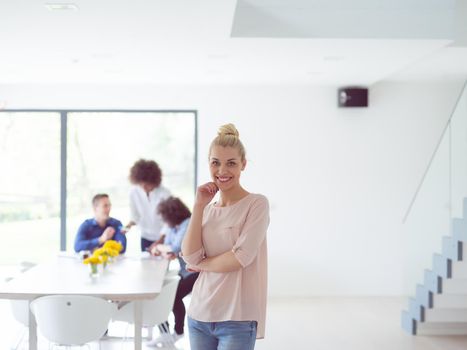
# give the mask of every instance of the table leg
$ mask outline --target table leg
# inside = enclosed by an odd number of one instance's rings
[[[35,317],[33,313],[31,311],[30,307],[32,300],[29,300],[29,349],[32,350],[37,350],[37,327]]]
[[[134,302],[134,334],[135,332],[134,339],[134,349],[137,350],[141,350],[142,348],[142,301],[138,300],[137,300],[135,301]]]

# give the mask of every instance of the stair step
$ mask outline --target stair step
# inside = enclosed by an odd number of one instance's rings
[[[467,197],[464,197],[463,200],[463,217],[466,218],[467,218]]]
[[[451,236],[444,236],[442,239],[442,255],[449,259],[453,261],[457,261],[462,260],[462,257],[465,256],[464,251],[464,247],[467,247],[467,243],[466,245],[462,244],[462,242],[455,238]]]
[[[456,239],[460,241],[465,242],[467,241],[467,220],[462,219],[458,218],[454,218],[453,220],[452,218],[452,236]]]
[[[463,308],[462,309],[452,308],[434,308],[425,310],[425,322],[429,323],[430,322],[444,322],[453,323],[462,322],[467,323],[467,309]]]
[[[417,300],[413,298],[409,298],[409,309],[408,311],[410,315],[410,317],[417,321],[424,321],[425,319],[425,308],[421,305],[419,304]]]
[[[467,295],[467,279],[457,279],[452,278],[454,279],[444,279],[442,283],[443,283],[442,288],[443,294],[463,294]]]
[[[444,278],[451,278],[452,274],[452,260],[448,258],[443,255],[435,253],[433,256],[433,270],[436,274],[436,275],[440,276]]]
[[[416,334],[421,335],[467,335],[467,323],[461,322],[456,323],[448,322],[417,322],[416,325]]]
[[[403,310],[401,316],[401,325],[404,330],[408,333],[412,335],[416,335],[416,330],[417,322],[411,317],[409,312],[405,310]]]
[[[418,303],[426,308],[430,308],[433,307],[433,293],[424,286],[419,284],[417,284],[416,289],[416,299]]]
[[[433,308],[463,308],[467,309],[467,295],[458,294],[460,295],[452,294],[435,294],[437,295],[433,295]]]
[[[452,264],[452,278],[457,278],[455,279],[463,278],[467,279],[467,261],[454,261]],[[467,244],[464,245],[467,246]]]
[[[441,293],[442,287],[442,277],[438,276],[434,271],[430,270],[425,270],[424,277],[424,286],[430,291],[434,293]]]

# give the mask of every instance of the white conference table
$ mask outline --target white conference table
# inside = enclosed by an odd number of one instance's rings
[[[0,287],[0,299],[22,299],[31,301],[39,297],[49,295],[90,295],[114,301],[133,301],[135,306],[135,326],[134,350],[142,350],[142,300],[154,298],[160,293],[168,265],[168,261],[157,257],[149,257],[145,258],[120,256],[114,263],[108,265],[104,272],[100,269],[99,277],[90,277],[90,267],[83,264],[81,260],[75,256],[59,256],[50,262],[40,264],[4,283]],[[37,350],[37,325],[33,314],[29,311],[29,350]]]

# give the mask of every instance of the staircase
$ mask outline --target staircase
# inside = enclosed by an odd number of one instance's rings
[[[401,320],[403,329],[413,335],[467,335],[467,198],[463,199],[463,219],[454,218],[452,222],[452,236],[445,236],[442,240],[442,254],[433,254],[432,270],[425,270],[423,283],[416,286],[415,297],[409,299],[408,310],[402,311]]]

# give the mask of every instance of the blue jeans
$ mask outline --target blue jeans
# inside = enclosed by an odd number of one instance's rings
[[[190,344],[191,350],[253,350],[255,346],[257,327],[257,321],[235,321],[213,322],[201,322],[188,317],[188,323]]]

